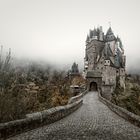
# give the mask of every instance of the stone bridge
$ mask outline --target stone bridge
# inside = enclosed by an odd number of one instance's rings
[[[87,94],[84,97],[83,105],[76,111],[70,115],[61,120],[46,126],[30,131],[21,134],[11,138],[8,139],[10,140],[83,140],[134,140],[140,140],[140,128],[133,125],[117,115],[101,102],[98,99],[98,93],[92,91]]]

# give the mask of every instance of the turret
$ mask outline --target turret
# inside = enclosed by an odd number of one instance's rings
[[[112,41],[116,39],[116,38],[111,28],[110,26],[106,34],[106,41]]]
[[[98,40],[99,38],[99,34],[96,29],[95,27],[94,30],[89,29],[91,30],[89,30],[89,35],[87,35],[86,42],[87,45],[91,40]],[[104,37],[100,37],[102,38]],[[101,40],[102,40],[103,39],[101,39]]]
[[[96,29],[94,27],[92,39],[96,39],[97,41],[98,37],[98,34]]]
[[[89,35],[87,35],[86,43],[89,43],[90,39]]]
[[[78,64],[77,64],[74,62],[71,68],[72,75],[73,74],[78,74],[79,73]]]
[[[89,34],[90,39],[91,39],[93,35],[93,31],[91,30],[90,29]]]
[[[117,35],[117,45],[119,49],[122,53],[123,55],[124,53],[123,45],[121,40]]]
[[[102,26],[100,26],[99,29],[99,40],[102,41],[104,40],[104,36],[102,28]]]

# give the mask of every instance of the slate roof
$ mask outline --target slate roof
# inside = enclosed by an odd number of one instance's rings
[[[86,42],[88,42],[90,38],[88,34],[87,37]]]
[[[92,38],[93,36],[93,31],[91,29],[89,32],[89,37]]]
[[[99,57],[98,61],[95,63],[98,63],[101,58],[104,57],[106,61],[107,60],[110,60],[110,65],[113,67],[117,68],[122,67],[126,67],[123,65],[125,65],[123,61],[123,59],[122,52],[118,49],[117,48],[117,52],[115,55],[112,51],[110,47],[110,43],[109,43],[110,41],[114,41],[117,42],[118,40],[120,48],[123,50],[123,47],[121,39],[117,36],[116,38],[113,32],[111,27],[109,27],[109,29],[107,31],[106,35],[104,37],[104,42],[106,42],[107,43],[108,41],[108,45],[107,46],[101,47],[101,46],[96,49],[96,51]],[[97,41],[99,38],[99,30],[100,32],[99,28],[96,29],[95,27],[94,30],[90,30],[89,35],[87,37],[87,41],[94,36],[97,36]],[[88,59],[87,54],[85,58],[87,61]],[[90,71],[88,74],[90,75]]]
[[[93,36],[98,36],[98,33],[94,27],[93,34]]]
[[[107,41],[111,41],[116,40],[116,38],[110,26],[106,34],[105,39]]]
[[[113,33],[112,28],[110,26],[109,29],[107,31],[106,35],[112,35]]]

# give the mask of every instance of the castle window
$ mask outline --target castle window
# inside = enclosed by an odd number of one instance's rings
[[[105,60],[105,65],[109,65],[108,66],[110,65],[110,60]]]

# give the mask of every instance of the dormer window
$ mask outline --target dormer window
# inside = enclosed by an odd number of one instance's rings
[[[105,66],[110,66],[110,60],[105,60]]]

